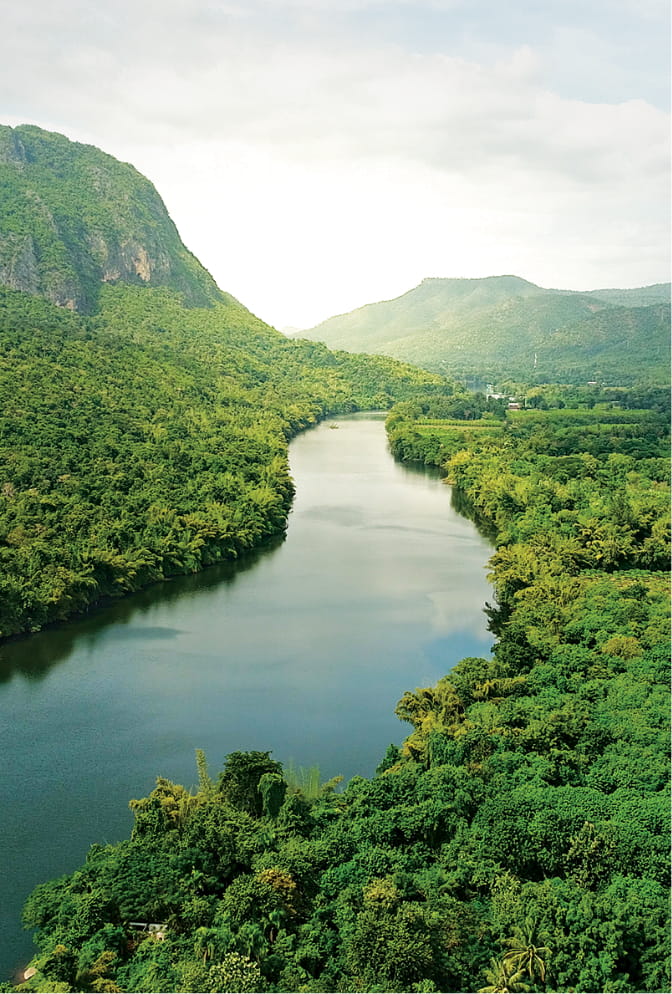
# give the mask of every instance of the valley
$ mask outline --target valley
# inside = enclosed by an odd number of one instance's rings
[[[395,300],[374,303],[289,338],[263,322],[217,283],[184,245],[155,188],[132,167],[96,149],[33,126],[0,129],[0,707],[4,706],[6,942],[4,991],[484,992],[669,991],[669,285],[576,292],[545,289],[516,276],[427,280]],[[20,904],[35,945],[18,935]]]

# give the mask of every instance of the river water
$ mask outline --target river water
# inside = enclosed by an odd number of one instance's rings
[[[275,759],[301,766],[319,765],[323,778],[373,774],[390,741],[399,744],[411,730],[394,716],[394,706],[405,690],[433,684],[464,656],[488,654],[491,643],[482,606],[492,596],[484,575],[491,548],[472,523],[451,508],[450,491],[436,476],[395,463],[387,449],[382,417],[360,415],[324,423],[293,440],[289,460],[297,491],[286,537],[234,567],[226,565],[154,587],[72,623],[0,647],[0,753],[2,765],[2,809],[0,815],[0,977],[5,977],[33,954],[32,939],[20,927],[20,910],[33,885],[77,868],[92,842],[111,842],[127,836],[132,822],[127,800],[148,794],[158,774],[188,785],[196,783],[195,748],[205,749],[213,777],[231,750],[271,750]]]

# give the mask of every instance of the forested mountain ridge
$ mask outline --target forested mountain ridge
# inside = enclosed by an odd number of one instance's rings
[[[598,290],[588,293],[545,289],[513,275],[477,279],[426,279],[417,287],[395,299],[367,305],[349,313],[328,320],[302,334],[336,348],[363,350],[390,355],[432,370],[490,381],[515,380],[580,383],[593,380],[627,386],[639,380],[662,384],[669,381],[670,286],[666,284],[629,290]]]
[[[87,313],[95,311],[101,284],[121,282],[169,287],[181,293],[185,305],[203,306],[225,298],[208,272],[184,246],[162,200],[152,184],[135,169],[92,146],[70,141],[64,136],[27,124],[14,128],[0,126],[0,285],[40,295],[59,305]]]
[[[588,291],[588,294],[612,305],[619,305],[631,307],[641,307],[653,304],[665,304],[670,302],[670,283],[658,283],[636,288],[608,288]],[[576,291],[558,291],[553,292],[575,293]]]

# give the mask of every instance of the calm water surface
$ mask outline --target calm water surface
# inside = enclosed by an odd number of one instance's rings
[[[83,862],[89,844],[125,838],[132,824],[127,800],[148,794],[158,774],[189,785],[196,782],[194,749],[204,748],[214,776],[230,751],[271,749],[275,759],[320,767],[323,777],[371,775],[390,742],[399,743],[411,729],[394,718],[394,706],[405,690],[434,683],[464,656],[488,654],[491,642],[482,608],[491,595],[484,568],[492,549],[471,523],[451,509],[449,489],[436,477],[395,464],[387,449],[383,420],[367,415],[325,423],[293,440],[289,459],[298,490],[286,536],[236,568],[223,566],[152,588],[87,618],[0,648],[0,755],[2,759],[2,809],[0,815],[0,971],[4,977],[33,954],[32,940],[20,927],[20,907],[35,884],[70,871]]]

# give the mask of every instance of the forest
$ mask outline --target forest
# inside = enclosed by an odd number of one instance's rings
[[[99,311],[85,317],[23,292],[0,288],[0,403],[4,412],[0,429],[0,638],[38,629],[169,576],[196,571],[219,560],[232,559],[284,530],[294,490],[287,466],[287,442],[296,432],[330,413],[388,407],[392,402],[428,391],[450,392],[451,386],[442,378],[386,358],[334,353],[315,343],[287,340],[230,298],[207,307],[185,308],[176,290],[121,285],[101,287]]]
[[[24,908],[25,925],[36,930],[35,974],[15,990],[36,991],[501,992],[669,992],[669,417],[660,391],[622,391],[616,399],[597,389],[589,401],[555,387],[535,409],[512,411],[486,397],[407,383],[386,424],[396,458],[440,466],[453,487],[453,500],[495,539],[490,571],[495,598],[487,610],[495,643],[491,658],[465,658],[435,685],[406,691],[396,708],[409,733],[384,751],[375,777],[321,783],[318,772],[285,769],[267,752],[233,752],[212,775],[204,753],[197,752],[194,788],[159,779],[149,797],[131,801],[135,822],[130,838],[115,845],[93,845],[82,868],[36,888]],[[281,440],[321,412],[302,392],[305,379],[284,379],[263,356],[278,349],[262,340],[219,405],[195,405],[209,385],[195,374],[200,355],[215,369],[221,356],[207,336],[186,345],[181,374],[166,380],[166,396],[148,391],[131,414],[137,435],[129,460],[120,456],[118,438],[130,411],[113,408],[85,475],[67,452],[44,465],[26,445],[27,494],[20,542],[6,548],[43,556],[30,502],[48,498],[47,508],[66,505],[68,479],[86,489],[97,535],[115,548],[99,473],[121,478],[129,498],[149,485],[157,497],[117,572],[123,583],[133,584],[132,569],[189,568],[189,554],[214,557],[248,529],[279,527],[290,494]],[[317,350],[305,375],[324,405],[365,403],[394,378],[392,367],[357,367],[366,382],[345,386],[348,359]],[[162,298],[138,342],[132,333],[118,343],[130,395],[137,375],[151,379],[152,348],[171,350],[170,308]],[[215,435],[234,426],[246,440],[276,459],[272,474],[244,460],[249,448],[228,447],[226,471],[245,515],[229,522],[214,477]],[[81,354],[85,327],[62,315],[50,333],[79,356],[82,378],[92,375]],[[177,484],[156,471],[144,448],[148,437],[166,440]],[[178,496],[198,464],[203,511],[190,517]],[[90,551],[79,560],[94,578],[115,567]],[[95,400],[61,432],[83,432],[96,416]],[[200,415],[200,440],[212,430],[212,447],[185,446]],[[167,513],[172,526],[151,546],[151,529]],[[248,391],[262,401],[268,421],[254,421]],[[95,330],[103,337],[117,298],[112,297]],[[18,344],[28,369],[36,359],[25,336]],[[228,340],[229,364],[236,353],[236,327]],[[169,397],[177,404],[174,419],[164,416]],[[73,410],[77,411],[75,378],[69,381]]]

